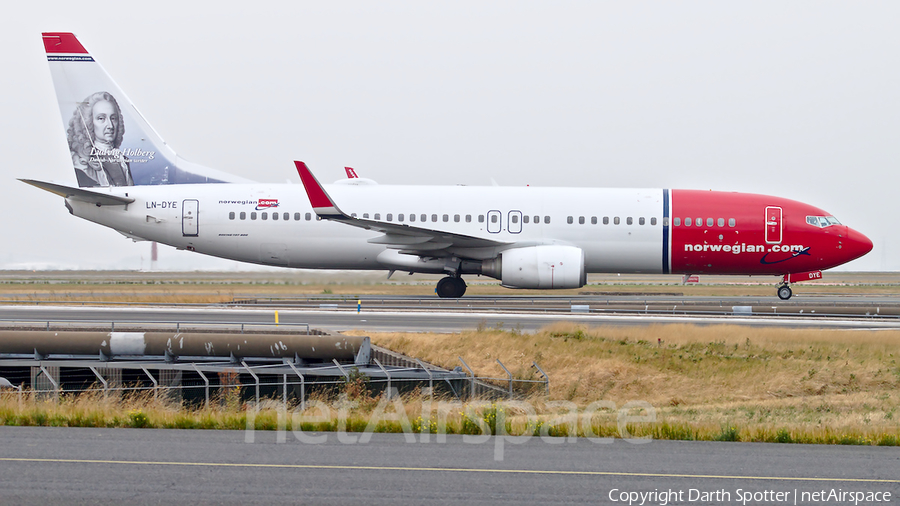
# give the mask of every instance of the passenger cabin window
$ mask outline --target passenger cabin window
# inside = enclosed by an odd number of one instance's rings
[[[261,215],[261,219],[265,221],[266,220],[268,219],[268,213],[266,212],[262,212]]]
[[[603,217],[602,223],[605,225],[608,225],[609,223],[609,217]]]
[[[492,214],[491,217],[491,223],[497,223],[498,221],[498,217],[496,214]],[[458,215],[456,216],[458,217]],[[457,219],[458,222],[458,218]]]
[[[436,214],[432,214],[431,219],[432,222],[437,222],[438,220],[438,215]]]
[[[305,215],[305,219],[306,221],[310,221],[311,219],[311,213],[306,213]]]
[[[297,212],[295,212],[294,215],[294,220],[296,221],[300,221],[301,219],[301,213]]]
[[[530,217],[528,215],[524,215],[523,218],[523,223],[527,224],[529,221]]]
[[[573,218],[572,216],[568,216],[567,218],[567,222],[568,224],[572,224],[573,222]]]
[[[277,213],[273,213],[272,218],[277,221],[279,218],[279,214]]]
[[[725,218],[719,218],[716,223],[717,226],[724,227],[725,225]]]
[[[445,214],[442,217],[442,221],[444,222],[448,222],[449,220],[449,215]]]
[[[613,222],[615,225],[619,225],[620,223],[620,218],[618,217],[614,217]]]
[[[257,213],[254,212],[250,213],[250,218],[251,220],[255,220],[256,218],[256,214]]]
[[[735,227],[736,223],[734,218],[730,218],[728,221],[728,226],[731,227]]]
[[[416,215],[414,214],[410,214],[410,220],[411,222],[415,222],[416,220]]]
[[[654,226],[656,226],[656,218],[654,217],[655,218],[650,218],[650,224]],[[668,220],[670,219],[666,218],[666,226],[668,226],[669,225]]]
[[[627,225],[632,225],[633,223],[633,218],[631,217],[627,217],[626,222]]]
[[[478,221],[479,223],[483,223],[484,221],[484,215],[478,215]]]
[[[472,219],[472,215],[468,214],[465,216],[465,220],[467,223],[471,223]]]
[[[713,227],[714,223],[714,219],[712,218],[707,218],[707,227]]]
[[[688,217],[689,218],[685,218],[685,222],[684,220],[685,226],[691,226],[692,224],[692,219]]]
[[[392,217],[393,217],[392,213],[388,213],[386,216],[386,220],[390,222],[391,220],[392,222]]]
[[[669,225],[669,219],[670,218],[666,217],[664,218],[663,219],[663,226],[668,227]],[[656,225],[657,221],[658,220],[654,217],[655,218],[651,218],[651,225]]]
[[[421,214],[420,217],[420,221],[424,222],[427,221],[427,215],[425,214]]]
[[[459,221],[460,223],[460,216],[459,214],[455,214],[454,217],[454,222],[458,223]],[[494,216],[494,220],[496,223],[496,216]]]
[[[405,218],[405,216],[403,213],[399,213],[397,217],[398,218],[398,222],[403,222]]]
[[[373,219],[376,220],[380,220],[381,218],[381,217],[380,213],[375,213]]]
[[[246,218],[246,212],[241,212],[239,216],[240,220],[245,220]]]
[[[535,214],[533,221],[535,224],[539,224],[540,222],[540,217],[536,215]]]
[[[229,214],[229,218],[230,220],[234,220],[235,218],[235,212],[230,212]]]
[[[645,219],[644,217],[640,217],[639,220],[639,225],[645,225]]]
[[[550,224],[551,220],[550,216],[545,216],[544,219],[544,223],[546,224]]]
[[[511,217],[511,219],[512,223],[517,224],[518,222],[518,215],[513,214]]]
[[[592,225],[596,225],[598,222],[597,218],[596,216],[592,216],[591,219],[591,223]]]
[[[584,216],[580,216],[579,219],[579,224],[585,224],[585,218]]]

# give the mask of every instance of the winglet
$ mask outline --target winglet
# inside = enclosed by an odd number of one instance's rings
[[[359,177],[353,168],[349,167],[345,167],[345,171],[348,179],[359,178]]]
[[[344,213],[339,209],[303,161],[295,161],[295,164],[312,206],[317,215],[324,218],[328,218],[345,217]]]

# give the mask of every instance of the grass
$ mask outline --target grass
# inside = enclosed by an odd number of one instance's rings
[[[648,402],[656,409],[657,423],[651,435],[668,439],[704,439],[791,442],[840,442],[845,434],[853,441],[889,442],[900,434],[900,331],[841,331],[766,329],[732,326],[661,325],[645,327],[582,327],[559,324],[532,335],[494,329],[453,334],[369,333],[375,343],[452,369],[461,355],[479,376],[503,376],[495,360],[499,359],[520,379],[538,379],[531,361],[537,362],[550,376],[550,400],[565,400],[582,407],[600,399],[620,404],[636,400]]]
[[[561,412],[538,399],[530,399],[534,412],[529,418],[521,408],[521,404],[475,400],[465,404],[446,400],[432,403],[418,393],[387,401],[383,397],[351,400],[313,399],[304,412],[292,405],[286,417],[277,400],[265,400],[257,412],[252,403],[236,407],[184,408],[153,399],[152,395],[141,394],[106,401],[99,394],[89,392],[53,400],[43,399],[26,393],[21,401],[14,395],[0,395],[0,425],[69,427],[211,429],[243,430],[330,431],[430,434],[495,435],[501,434],[549,437],[629,437],[677,440],[744,441],[789,443],[900,446],[900,433],[896,430],[869,428],[821,428],[751,427],[746,424],[717,425],[700,423],[663,421],[619,424],[616,411],[597,412],[592,416],[582,413],[574,418],[561,417]]]

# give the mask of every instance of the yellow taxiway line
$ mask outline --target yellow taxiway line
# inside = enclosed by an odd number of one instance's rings
[[[748,480],[765,480],[815,482],[892,483],[900,483],[900,479],[889,479],[805,477],[755,476],[656,473],[613,472],[518,469],[464,468],[381,466],[341,465],[291,464],[230,463],[216,462],[141,461],[78,459],[24,458],[0,458],[0,462],[66,463],[83,464],[132,465],[161,466],[184,466],[234,468],[304,469],[334,470],[432,472],[477,473],[516,474],[532,474],[586,476],[646,477],[661,478]]]

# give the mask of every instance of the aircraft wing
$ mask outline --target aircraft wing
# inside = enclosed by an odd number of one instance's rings
[[[74,188],[58,184],[29,179],[18,179],[23,182],[63,197],[64,198],[100,205],[126,205],[134,202],[135,198],[123,197],[102,192],[90,190],[82,188]]]
[[[403,224],[356,218],[343,212],[331,198],[303,161],[294,161],[314,211],[321,218],[340,222],[351,226],[380,232],[385,235],[369,239],[369,243],[386,245],[388,248],[397,249],[404,253],[426,256],[442,256],[447,249],[474,248],[490,248],[509,245],[510,243]]]

